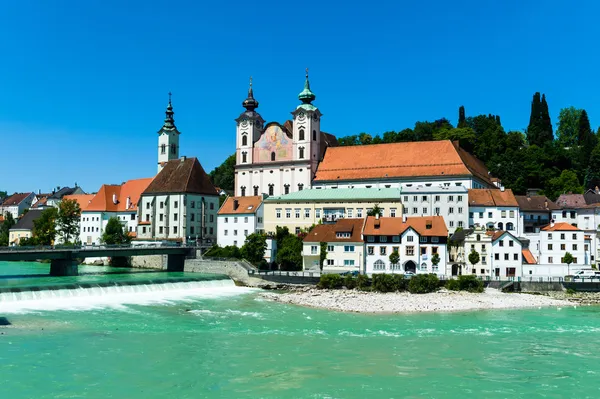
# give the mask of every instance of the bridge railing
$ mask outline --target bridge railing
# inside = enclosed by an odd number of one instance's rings
[[[140,244],[113,244],[91,245],[65,245],[43,246],[16,246],[0,247],[0,253],[39,252],[65,251],[93,251],[111,249],[140,249],[163,248],[196,248],[196,245],[187,245],[179,243],[164,243],[156,242],[158,243]]]

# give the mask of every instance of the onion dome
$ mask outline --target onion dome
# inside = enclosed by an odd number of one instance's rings
[[[306,78],[304,87],[303,92],[299,93],[298,98],[305,104],[311,104],[311,102],[315,100],[316,97],[314,93],[311,91],[310,86],[308,72],[308,68],[306,68]]]
[[[243,102],[242,104],[245,109],[246,107],[246,110],[251,112],[255,110],[259,106],[259,102],[253,97],[252,78],[251,76],[249,85],[248,96]]]

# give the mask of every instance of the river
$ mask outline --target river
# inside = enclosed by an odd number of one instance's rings
[[[229,280],[210,280],[150,287],[82,296],[0,301],[0,314],[11,322],[12,326],[0,328],[0,390],[2,398],[331,398],[600,398],[598,353],[600,348],[596,335],[600,333],[600,311],[595,307],[407,315],[380,315],[346,314],[298,307],[260,300],[255,290],[235,286]],[[43,273],[48,265],[0,263],[1,274]],[[14,279],[0,279],[0,288],[8,281]],[[48,277],[34,277],[38,283]]]

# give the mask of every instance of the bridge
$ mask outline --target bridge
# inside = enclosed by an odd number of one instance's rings
[[[50,275],[55,276],[71,276],[78,275],[78,264],[77,259],[97,257],[111,257],[114,266],[125,265],[127,257],[149,255],[167,255],[167,271],[184,271],[185,257],[195,254],[196,246],[182,246],[158,244],[143,245],[111,245],[62,247],[58,246],[36,247],[12,247],[0,248],[0,261],[28,261],[51,260]]]

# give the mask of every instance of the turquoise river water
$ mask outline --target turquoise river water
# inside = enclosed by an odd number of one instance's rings
[[[0,294],[0,314],[11,322],[12,326],[0,328],[0,398],[424,398],[600,398],[600,342],[595,336],[600,333],[600,309],[594,307],[406,315],[380,315],[346,314],[291,306],[261,300],[255,290],[235,286],[228,280],[202,281],[135,286],[94,291],[86,294],[74,289],[14,298]],[[0,274],[41,274],[47,272],[48,265],[0,263]],[[0,287],[44,284],[49,277],[0,278]],[[129,273],[129,277],[106,275],[103,279],[152,278],[160,273]],[[99,278],[93,275],[69,279],[74,284]],[[88,267],[81,271],[92,272],[99,268]]]

